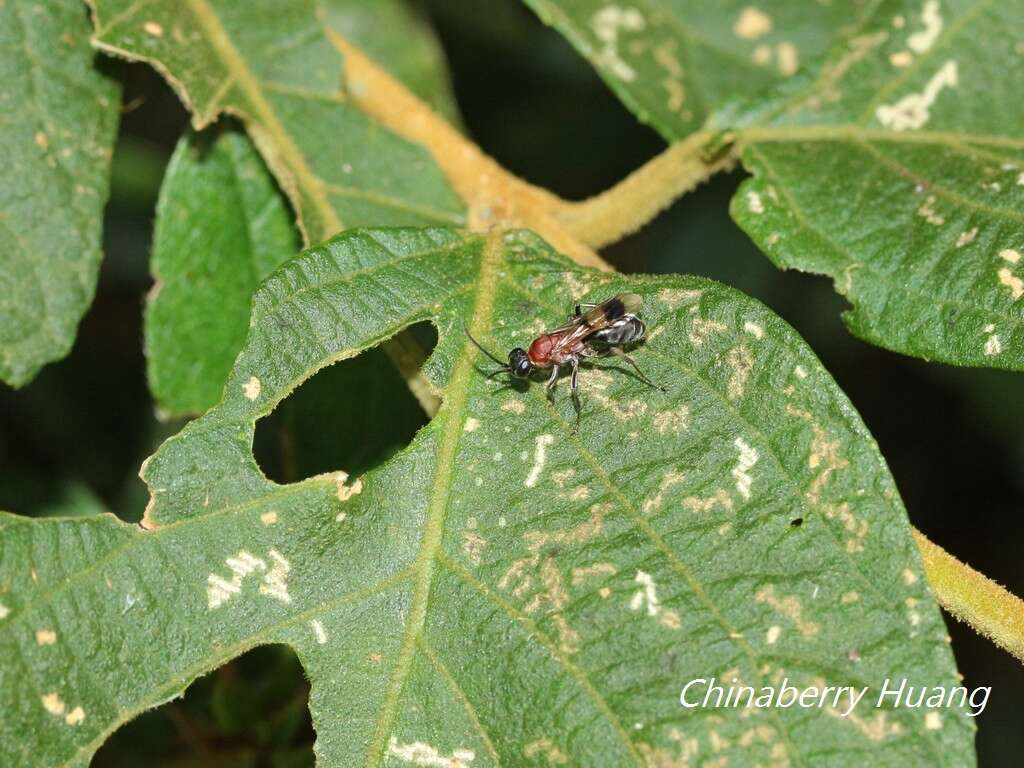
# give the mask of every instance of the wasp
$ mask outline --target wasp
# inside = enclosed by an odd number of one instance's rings
[[[510,350],[507,364],[485,348],[466,330],[468,338],[479,350],[502,367],[492,372],[487,377],[505,373],[520,379],[530,378],[536,371],[552,369],[545,386],[548,391],[553,390],[564,367],[571,368],[571,391],[578,418],[580,409],[579,400],[579,369],[581,361],[586,358],[614,355],[633,367],[641,381],[656,389],[666,391],[647,377],[624,348],[642,341],[646,332],[646,326],[637,314],[642,304],[641,296],[631,293],[620,293],[600,303],[577,303],[567,324],[537,336],[526,350],[518,347]]]

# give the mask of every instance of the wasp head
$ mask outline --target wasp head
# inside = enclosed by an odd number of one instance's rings
[[[515,376],[522,378],[529,376],[533,369],[533,365],[530,360],[525,350],[521,348],[516,348],[510,351],[508,359],[508,370]]]

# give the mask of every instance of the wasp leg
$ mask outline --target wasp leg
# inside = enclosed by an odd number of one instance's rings
[[[578,377],[579,371],[579,359],[574,357],[572,361],[571,388],[571,397],[576,415],[576,420],[573,429],[574,434],[578,432],[581,414],[581,405],[579,395]]]
[[[545,387],[549,391],[553,389],[557,382],[558,377],[559,373],[559,366],[554,364],[551,376],[546,382]]]
[[[630,364],[636,372],[642,381],[652,387],[664,392],[665,388],[651,381],[639,368],[631,356],[618,347],[610,347],[609,351]]]

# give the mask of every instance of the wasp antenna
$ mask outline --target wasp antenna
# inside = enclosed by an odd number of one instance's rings
[[[464,323],[464,331],[471,342],[482,352],[493,361],[502,366],[502,370],[509,370],[508,365],[481,345],[472,335],[466,325]]]

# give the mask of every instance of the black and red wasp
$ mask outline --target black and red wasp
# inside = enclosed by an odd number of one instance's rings
[[[528,378],[536,371],[552,369],[545,386],[550,392],[556,384],[562,367],[571,367],[571,392],[579,419],[578,379],[582,359],[612,354],[630,364],[642,381],[652,387],[664,391],[664,389],[647,378],[624,348],[643,340],[647,327],[636,314],[642,303],[641,297],[631,293],[620,293],[600,303],[580,303],[575,305],[574,312],[567,324],[536,337],[527,350],[516,347],[509,352],[507,365],[486,349],[467,331],[467,336],[478,349],[502,367],[488,376],[506,373],[521,379]]]

